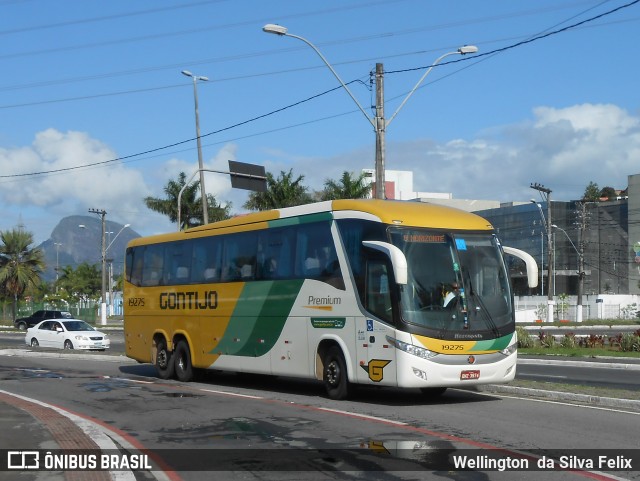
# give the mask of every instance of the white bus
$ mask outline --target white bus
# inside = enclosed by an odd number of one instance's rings
[[[537,284],[537,266],[532,257],[521,251],[501,246],[492,226],[480,216],[454,209],[420,202],[369,200],[339,200],[255,213],[183,231],[132,240],[127,247],[124,292],[124,319],[126,355],[141,362],[156,364],[159,377],[190,381],[198,370],[207,369],[309,378],[324,381],[329,398],[346,399],[353,384],[418,388],[429,394],[440,394],[448,387],[507,382],[515,377],[517,352],[513,296],[503,253],[512,254],[524,260],[531,288]]]

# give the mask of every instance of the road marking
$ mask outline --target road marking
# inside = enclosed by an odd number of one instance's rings
[[[323,411],[344,415],[351,417],[372,420],[392,424],[404,426],[408,426],[408,423],[392,420],[385,418],[368,415],[362,414],[341,410],[331,408],[317,407],[316,410]]]
[[[144,449],[139,442],[125,433],[120,434],[120,432],[96,419],[87,416],[74,413],[57,406],[46,403],[35,399],[9,392],[4,390],[0,390],[1,393],[50,409],[69,419],[75,424],[102,450],[107,450],[120,451],[118,444],[123,448],[130,450],[142,450]],[[116,471],[109,471],[112,478],[121,481],[134,481],[137,479],[133,472],[124,469]],[[179,476],[173,472],[167,473],[163,471],[149,471],[157,481],[182,480]]]
[[[263,397],[251,395],[242,394],[225,391],[206,389],[203,388],[199,390],[201,391],[229,396],[245,398],[252,399],[264,399]]]
[[[475,392],[475,394],[486,396],[490,396],[535,402],[548,403],[571,407],[582,408],[606,411],[618,413],[630,414],[633,415],[640,416],[640,412],[630,411],[619,409],[597,406],[557,401],[545,399],[540,399],[529,397],[523,397],[499,393],[489,393]]]
[[[564,379],[568,379],[568,376],[555,375],[535,374],[525,374],[519,373],[518,376],[521,377],[534,377],[549,378]]]

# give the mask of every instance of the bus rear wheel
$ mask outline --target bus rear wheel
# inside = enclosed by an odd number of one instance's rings
[[[156,342],[156,356],[155,365],[158,373],[158,377],[165,380],[173,377],[174,373],[174,365],[171,351],[169,351],[165,340],[161,339]]]
[[[340,348],[336,346],[332,346],[326,353],[323,360],[324,367],[323,370],[323,380],[328,396],[332,399],[337,400],[341,400],[345,399],[349,396],[350,386],[348,381],[346,365],[343,354]]]
[[[177,344],[174,354],[174,366],[177,379],[183,382],[190,382],[193,378],[193,368],[191,362],[189,347],[185,341],[181,340]]]

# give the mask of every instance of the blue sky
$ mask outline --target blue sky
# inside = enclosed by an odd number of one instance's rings
[[[432,61],[463,45],[477,45],[478,54],[448,57],[435,68],[387,128],[387,169],[414,171],[414,191],[452,193],[454,198],[526,201],[538,195],[529,185],[537,182],[553,190],[553,200],[579,199],[589,181],[619,189],[626,188],[628,175],[640,173],[640,102],[638,92],[639,66],[634,48],[640,36],[640,4],[629,0],[594,1],[574,0],[525,2],[394,0],[328,0],[320,3],[285,0],[152,0],[99,2],[94,0],[0,0],[0,231],[21,224],[42,243],[62,217],[105,208],[108,220],[126,224],[143,235],[173,230],[167,219],[146,209],[142,200],[146,196],[163,197],[163,186],[182,171],[190,175],[197,167],[192,80],[180,74],[185,69],[211,80],[198,83],[199,111],[205,167],[227,171],[227,160],[261,164],[277,176],[282,170],[305,176],[305,184],[319,191],[326,179],[374,167],[374,134],[371,125],[313,50],[300,40],[263,33],[266,23],[281,24],[318,47],[369,114],[376,98],[369,78],[377,63],[384,64],[386,113],[389,118]],[[206,188],[221,202],[232,202],[234,212],[241,212],[248,193],[231,189],[227,176],[207,173]]]

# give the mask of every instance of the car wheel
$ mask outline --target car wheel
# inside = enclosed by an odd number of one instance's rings
[[[75,348],[70,340],[65,340],[64,345],[64,349],[67,350],[72,350]]]
[[[349,396],[350,386],[348,381],[346,365],[343,354],[340,348],[336,346],[332,346],[327,352],[324,358],[323,380],[328,395],[331,399],[338,400],[346,399]]]
[[[156,342],[156,358],[155,363],[159,378],[164,379],[169,379],[173,377],[174,373],[174,363],[172,357],[172,352],[168,350],[166,342],[163,339]]]
[[[193,378],[193,368],[191,363],[189,347],[187,343],[182,340],[178,342],[174,355],[174,366],[177,379],[183,382],[190,382]]]
[[[36,338],[32,338],[31,343],[30,342],[31,347],[38,347],[39,345],[39,343],[37,339]]]
[[[26,323],[22,322],[21,322],[17,324],[17,328],[22,331],[23,331],[27,329]]]

